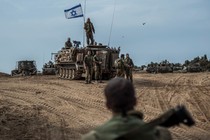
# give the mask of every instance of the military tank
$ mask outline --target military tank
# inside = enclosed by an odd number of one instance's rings
[[[58,77],[65,79],[70,79],[75,80],[80,79],[83,77],[85,77],[85,70],[83,64],[83,62],[84,58],[88,51],[91,51],[91,55],[94,56],[97,50],[98,52],[99,50],[99,54],[102,59],[102,79],[108,79],[113,78],[116,74],[116,70],[114,66],[114,63],[117,58],[119,58],[120,48],[111,48],[106,45],[99,44],[97,45],[89,45],[85,47],[78,47],[78,44],[70,48],[63,48],[56,53],[54,54],[55,64],[55,68],[57,69],[57,73]]]
[[[158,67],[154,66],[149,65],[148,67],[147,65],[146,71],[149,73],[157,73],[157,68]]]
[[[163,61],[158,65],[157,70],[158,73],[172,73],[173,71],[173,64],[168,62],[166,59],[165,61]]]
[[[191,64],[187,66],[187,72],[202,72],[202,68],[199,63],[193,63],[195,64]]]
[[[48,61],[50,62],[44,64],[42,70],[42,74],[45,75],[55,75],[56,73],[56,69],[52,61]]]
[[[16,65],[16,68],[15,69],[11,71],[11,76],[16,76],[14,75],[19,76],[23,76],[36,75],[37,73],[36,62],[32,60],[33,61],[26,60],[22,60],[24,61],[18,61]]]

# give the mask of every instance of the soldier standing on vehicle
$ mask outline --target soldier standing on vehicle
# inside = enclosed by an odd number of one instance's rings
[[[65,43],[65,47],[66,49],[70,49],[72,46],[71,39],[69,37]]]
[[[102,67],[101,69],[102,65],[102,59],[99,55],[99,51],[96,51],[96,53],[93,58],[94,65],[95,79],[97,83],[99,81],[101,84],[102,80],[101,82],[102,78]]]
[[[106,107],[111,111],[113,115],[111,119],[107,122],[86,134],[82,137],[82,140],[170,140],[172,139],[170,133],[167,129],[162,127],[152,126],[148,129],[145,124],[147,124],[142,120],[144,115],[140,112],[134,110],[134,108],[137,103],[137,101],[135,91],[132,83],[129,81],[123,78],[114,78],[109,82],[105,88],[104,93],[106,100]],[[142,125],[142,129],[136,133],[132,133],[135,128],[137,128],[141,127]]]
[[[86,32],[87,44],[88,46],[90,43],[89,41],[91,40],[91,45],[95,44],[94,43],[93,33],[95,33],[95,30],[93,25],[91,21],[90,22],[90,18],[89,17],[84,25],[84,28]]]
[[[133,82],[133,79],[132,70],[134,66],[134,64],[131,58],[130,58],[128,53],[127,52],[126,57],[124,61],[125,69],[126,79],[131,80],[129,81]]]
[[[84,83],[88,84],[91,83],[92,79],[93,65],[93,58],[91,54],[91,51],[88,51],[87,55],[84,57],[84,67],[86,72],[86,76],[85,80],[86,82]]]
[[[123,77],[124,78],[125,73],[124,60],[124,54],[121,54],[121,57],[115,60],[116,75],[116,77]]]

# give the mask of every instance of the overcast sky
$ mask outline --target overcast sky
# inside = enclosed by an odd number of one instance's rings
[[[113,26],[110,43],[111,48],[121,46],[121,53],[129,53],[135,64],[139,66],[147,64],[151,62],[159,62],[167,58],[171,62],[178,62],[183,63],[186,59],[190,60],[197,56],[203,56],[205,53],[210,58],[210,0],[116,0],[116,8],[114,14]],[[64,43],[69,36],[73,40],[83,41],[83,18],[69,19],[65,19],[64,10],[81,3],[84,11],[84,0],[64,0],[60,1],[56,0],[0,0],[0,71],[8,73],[15,68],[16,61],[21,60],[35,60],[37,64],[38,69],[41,70],[43,64],[51,59],[51,53],[56,52],[64,46]],[[96,29],[95,40],[99,43],[108,44],[114,8],[114,0],[86,0],[86,17],[90,17]],[[144,25],[141,23],[147,23]]]

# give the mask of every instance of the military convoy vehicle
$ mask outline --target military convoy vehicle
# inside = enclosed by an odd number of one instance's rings
[[[147,69],[145,70],[149,73],[169,73],[173,72],[173,64],[168,62],[169,61],[165,60],[159,63],[155,63],[151,62],[151,63],[147,65]]]
[[[157,72],[160,73],[172,73],[173,72],[173,68],[170,63],[160,63],[157,69]]]
[[[180,63],[171,64],[173,65],[173,72],[184,72],[184,66]]]
[[[147,65],[146,71],[149,73],[157,73],[157,68],[158,67],[154,66],[149,65],[148,67]]]
[[[22,61],[18,61],[16,65],[16,68],[15,69],[11,71],[11,76],[16,76],[14,75],[19,76],[25,76],[36,75],[37,73],[36,63],[35,61],[31,61],[26,60]]]
[[[63,48],[56,53],[54,54],[55,62],[55,66],[57,70],[58,77],[65,79],[71,79],[73,80],[80,79],[83,77],[85,77],[85,70],[83,64],[83,62],[84,58],[88,51],[91,51],[92,56],[94,56],[97,50],[99,53],[102,59],[102,79],[108,79],[113,78],[116,74],[116,70],[114,66],[114,63],[117,58],[119,58],[119,56],[120,48],[116,49],[117,48],[110,48],[106,45],[98,44],[100,45],[89,45],[85,47],[75,47],[67,48]]]
[[[55,75],[56,73],[56,69],[52,61],[48,61],[50,62],[44,64],[42,70],[42,74],[45,75]]]
[[[187,66],[187,72],[201,72],[202,70],[202,68],[199,63],[193,63],[195,64],[191,64]]]

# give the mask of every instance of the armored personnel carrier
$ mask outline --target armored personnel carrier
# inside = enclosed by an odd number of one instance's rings
[[[37,73],[36,63],[35,61],[31,61],[25,60],[23,61],[19,61],[17,62],[16,67],[15,69],[11,71],[11,76],[16,76],[14,75],[23,76],[36,75]]]
[[[154,66],[149,65],[149,67],[148,65],[146,71],[149,73],[157,73],[157,68],[158,67]]]
[[[151,63],[147,65],[146,70],[148,73],[157,73],[157,65],[159,64],[155,63],[151,62]]]
[[[44,64],[42,70],[42,74],[45,75],[55,75],[56,73],[56,69],[52,61],[48,61],[50,62]]]
[[[92,56],[94,56],[97,50],[98,51],[99,51],[100,56],[102,59],[102,79],[109,79],[115,76],[116,74],[116,70],[114,66],[114,63],[115,61],[119,56],[120,49],[112,48],[110,48],[106,45],[98,44],[100,45],[89,45],[85,47],[78,47],[78,45],[74,47],[68,48],[63,48],[54,55],[55,61],[55,66],[58,72],[59,73],[57,73],[60,78],[67,79],[71,79],[73,80],[80,79],[83,77],[85,77],[85,70],[83,64],[83,62],[84,58],[88,51],[91,51]]]
[[[165,60],[161,62],[160,63],[157,68],[157,72],[160,73],[169,73],[173,72],[173,64],[171,63],[168,62],[170,61]]]
[[[201,72],[202,70],[202,68],[199,63],[195,63],[193,64],[189,64],[191,65],[187,66],[187,72]]]
[[[172,73],[173,71],[173,67],[171,66],[169,65],[171,64],[160,64],[157,69],[158,73]]]

